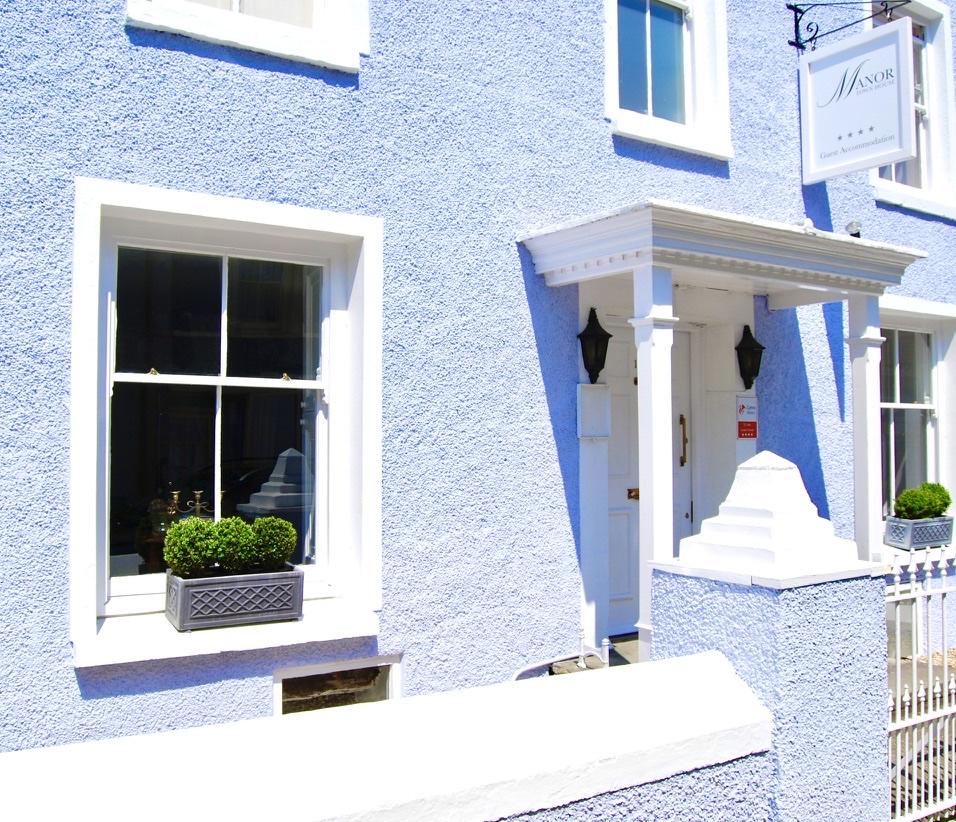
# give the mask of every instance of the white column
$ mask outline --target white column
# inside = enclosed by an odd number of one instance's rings
[[[602,641],[608,635],[607,626],[609,597],[608,518],[608,444],[611,428],[611,406],[608,386],[601,384],[578,384],[577,430],[579,442],[580,561],[582,587],[581,604],[581,620],[585,644],[600,650]]]
[[[639,615],[640,651],[642,658],[648,658],[652,639],[651,610],[651,560],[670,560],[673,555],[673,509],[672,406],[671,354],[673,342],[673,328],[678,319],[673,314],[672,272],[668,269],[648,264],[633,272],[634,312],[633,324],[637,351],[639,476],[641,495],[639,537]]]
[[[848,341],[851,364],[853,424],[854,492],[855,537],[860,560],[879,560],[882,554],[882,502],[880,381],[881,346],[884,340],[880,333],[878,297],[869,295],[851,295],[848,299],[849,334]]]

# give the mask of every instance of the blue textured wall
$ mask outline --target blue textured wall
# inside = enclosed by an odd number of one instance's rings
[[[770,819],[769,785],[772,781],[772,763],[768,754],[760,754],[678,775],[667,779],[601,795],[563,806],[507,818],[514,822],[556,820],[567,822],[602,820],[609,822],[687,822],[691,820],[706,820],[710,822],[763,822]]]
[[[577,297],[574,288],[547,289],[513,238],[529,229],[655,196],[793,223],[809,213],[821,228],[860,219],[866,236],[924,247],[932,256],[911,269],[903,293],[956,300],[956,279],[948,266],[956,239],[954,224],[875,206],[864,173],[802,190],[800,180],[795,51],[785,45],[793,23],[785,9],[756,0],[728,1],[734,161],[725,163],[611,136],[603,114],[603,0],[412,3],[370,0],[372,53],[356,77],[124,25],[124,2],[6,0],[0,7],[0,278],[0,466],[0,750],[260,715],[271,712],[271,671],[278,667],[379,653],[405,653],[405,690],[422,692],[502,680],[522,664],[575,648],[578,630],[577,487],[575,420]],[[70,308],[73,179],[80,175],[377,215],[385,219],[384,370],[384,605],[379,639],[74,672],[67,635]],[[833,421],[850,408],[830,344],[844,318],[814,307],[758,319],[756,334],[774,342],[767,358],[807,382],[799,396],[768,393],[769,376],[759,384],[763,435],[777,441],[799,433],[781,408],[798,401],[824,442],[789,453],[844,533],[849,526],[849,439]]]
[[[654,571],[653,584],[654,658],[660,659],[712,649],[722,651],[774,716],[773,759],[778,788],[774,798],[772,819],[782,822],[820,820],[853,822],[886,818],[889,800],[886,755],[887,734],[886,633],[883,579],[870,577],[777,591]]]

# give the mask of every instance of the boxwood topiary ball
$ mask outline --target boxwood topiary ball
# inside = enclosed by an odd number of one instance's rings
[[[910,520],[933,518],[942,516],[948,508],[951,502],[950,495],[943,486],[935,483],[924,483],[919,487],[902,491],[895,501],[894,506],[895,515],[900,518]]]
[[[164,560],[174,574],[181,577],[193,577],[205,575],[212,569],[217,559],[217,546],[213,523],[209,520],[197,517],[191,517],[172,523],[167,532],[164,545]]]
[[[290,559],[295,549],[297,542],[297,533],[295,527],[287,521],[277,517],[271,516],[257,519],[253,522],[252,529],[255,536],[256,546],[256,551],[262,563],[262,570],[281,570]]]
[[[214,528],[218,551],[218,560],[221,569],[227,573],[236,574],[248,573],[258,569],[258,558],[255,548],[255,542],[252,528],[239,517],[228,517],[219,521]]]

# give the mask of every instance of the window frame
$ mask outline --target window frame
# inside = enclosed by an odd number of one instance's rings
[[[706,2],[699,0],[660,0],[665,4],[684,11],[684,90],[685,122],[681,123],[626,109],[620,107],[618,61],[618,0],[605,0],[605,116],[610,121],[612,133],[623,136],[724,160],[733,158],[729,112],[729,88],[725,0]]]
[[[100,277],[108,301],[107,338],[110,394],[115,383],[240,388],[277,388],[318,392],[321,408],[317,415],[315,464],[316,492],[314,496],[315,546],[315,563],[298,566],[305,572],[305,595],[309,598],[332,594],[335,584],[330,580],[328,479],[329,475],[329,415],[324,376],[321,372],[314,380],[296,379],[285,381],[279,379],[170,373],[152,376],[118,371],[114,363],[117,325],[116,298],[119,248],[127,248],[195,254],[220,258],[221,263],[239,255],[215,252],[217,247],[209,242],[184,241],[171,237],[150,241],[109,219],[104,226],[105,249]],[[115,576],[109,574],[109,534],[107,525],[105,567],[99,573],[104,574],[105,601],[100,604],[99,617],[162,610],[165,593],[165,575],[161,573]],[[340,294],[333,294],[333,270],[341,276],[342,260],[333,252],[324,256],[298,255],[289,252],[269,253],[250,248],[243,250],[241,259],[257,259],[318,267],[322,269],[320,333],[320,370],[324,367],[325,358],[333,345],[333,324],[330,317],[331,309],[342,310]],[[104,509],[107,522],[109,514],[110,454],[106,453],[105,476],[98,477],[97,488],[102,488],[106,498],[97,502],[98,509]],[[184,489],[183,505],[188,501],[188,489]],[[222,318],[227,317],[226,308],[222,308]],[[222,328],[222,337],[227,338],[226,328]],[[105,433],[108,449],[109,435],[108,429]],[[218,465],[221,455],[217,453],[215,459]],[[214,511],[219,505],[213,499]]]
[[[884,408],[927,408],[931,414],[932,436],[927,436],[927,473],[930,480],[952,487],[956,484],[956,389],[956,306],[915,298],[886,294],[879,298],[880,328],[927,334],[931,336],[930,371],[931,410],[926,404],[903,404],[879,402],[881,415]],[[886,494],[885,467],[881,463],[881,495]],[[883,500],[884,507],[890,506],[893,500]],[[882,439],[882,424],[878,434]]]
[[[352,73],[359,72],[361,55],[369,53],[369,29],[368,0],[313,0],[313,23],[311,27],[298,26],[244,14],[231,9],[220,9],[184,0],[126,0],[126,23],[130,26],[184,35],[198,40],[245,49]]]
[[[882,383],[880,404],[881,418],[884,411],[921,411],[927,413],[928,422],[925,433],[926,440],[924,458],[926,481],[934,481],[939,472],[937,466],[939,414],[937,406],[937,337],[931,330],[910,327],[904,322],[881,325],[881,335],[884,339],[880,360],[885,363],[890,333],[896,335],[896,342],[892,349],[895,353],[895,360],[893,364],[894,400],[882,400]],[[930,396],[930,402],[904,402],[900,396],[901,381],[899,336],[900,332],[924,335],[929,339],[928,359],[925,377]],[[884,517],[891,512],[891,506],[896,494],[894,490],[896,483],[895,437],[891,437],[889,451],[892,465],[883,465],[881,483],[884,497],[883,501]],[[881,420],[881,441],[884,434]]]
[[[956,220],[956,193],[950,183],[956,175],[956,108],[954,104],[954,81],[952,69],[953,50],[951,13],[949,7],[938,0],[913,0],[910,4],[897,10],[895,14],[906,15],[925,29],[924,63],[925,85],[923,97],[926,114],[920,125],[921,146],[920,163],[921,185],[917,187],[881,177],[879,168],[870,169],[870,181],[876,201]],[[867,24],[869,28],[880,25],[871,19]]]
[[[271,203],[192,193],[110,181],[77,178],[74,253],[71,400],[70,627],[77,666],[203,653],[227,647],[252,647],[376,634],[381,598],[381,324],[382,228],[381,219]],[[109,578],[109,411],[115,317],[111,301],[118,247],[130,245],[243,257],[256,256],[323,265],[323,288],[328,288],[328,320],[322,323],[322,373],[320,382],[327,411],[322,470],[327,477],[334,469],[338,482],[317,483],[316,516],[325,518],[325,562],[306,567],[306,616],[302,623],[276,623],[267,631],[251,631],[261,625],[196,632],[205,638],[198,642],[176,632],[163,616],[164,574]]]

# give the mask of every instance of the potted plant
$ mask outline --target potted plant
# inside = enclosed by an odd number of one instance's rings
[[[238,517],[229,517],[216,522],[201,517],[191,517],[172,523],[166,535],[163,555],[168,566],[166,593],[166,616],[178,631],[302,618],[303,572],[288,563],[297,541],[296,529],[288,522],[272,516],[255,520],[251,526]]]
[[[944,487],[936,483],[925,483],[919,487],[905,490],[896,498],[894,505],[895,516],[887,517],[885,525],[884,544],[907,550],[946,545],[952,543],[953,517],[943,516],[951,503],[951,496]]]

